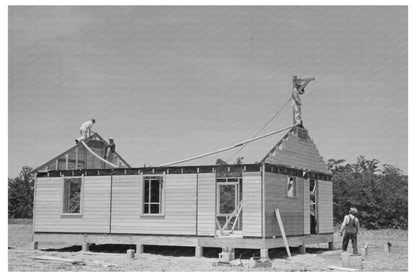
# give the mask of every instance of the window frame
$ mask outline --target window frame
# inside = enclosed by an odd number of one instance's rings
[[[286,198],[291,199],[297,199],[298,197],[298,186],[297,177],[293,176],[289,176],[287,177],[286,188]],[[289,184],[291,179],[293,179],[294,184],[293,187],[293,196],[290,196],[289,193]]]
[[[165,187],[166,181],[165,174],[149,174],[147,175],[143,175],[142,180],[142,185],[141,189],[142,197],[141,210],[140,217],[151,218],[157,218],[164,217],[165,215]],[[156,179],[161,180],[161,184],[159,184],[159,213],[149,213],[145,213],[145,206],[146,204],[150,205],[152,204],[151,200],[150,202],[145,202],[145,197],[146,183],[145,185],[146,180],[152,180]],[[149,200],[152,199],[150,195]],[[149,211],[150,212],[150,208]]]
[[[62,187],[61,212],[61,216],[66,217],[78,217],[83,215],[83,203],[84,195],[84,175],[80,176],[76,176],[78,177],[72,176],[62,176]],[[68,179],[79,179],[81,180],[80,199],[80,209],[79,213],[75,213],[65,212],[65,206],[64,208],[65,198],[65,186],[66,180],[70,180]]]
[[[239,203],[243,200],[239,198],[241,194],[242,186],[242,177],[225,177],[223,178],[217,178],[216,182],[217,186],[216,215],[217,216],[228,216],[233,213],[225,214],[221,213],[220,209],[221,205],[221,191],[220,186],[228,186],[226,185],[234,186],[235,190],[235,202],[234,200],[235,209],[238,209]],[[217,181],[220,180],[222,181]]]

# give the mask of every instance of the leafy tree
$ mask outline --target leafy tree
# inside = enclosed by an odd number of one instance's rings
[[[408,225],[407,214],[408,198],[407,177],[403,174],[401,170],[391,165],[383,164],[380,169],[378,159],[367,160],[364,156],[359,156],[356,163],[344,165],[345,160],[338,160],[332,159],[328,160],[328,167],[333,173],[334,219],[334,223],[340,223],[350,207],[355,206],[359,211],[359,216],[361,223],[369,229],[384,228],[401,228],[406,229]]]
[[[226,162],[223,160],[219,158],[216,160],[216,165],[228,165],[227,162]]]
[[[9,178],[8,181],[8,214],[9,218],[32,218],[33,208],[34,179],[31,173],[32,167],[24,166],[21,170],[19,176],[13,179]]]

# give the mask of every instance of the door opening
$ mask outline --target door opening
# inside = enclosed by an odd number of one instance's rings
[[[229,177],[227,178],[217,178],[217,194],[216,217],[216,236],[227,236],[232,235],[237,236],[242,235],[242,214],[243,210],[242,193],[242,177]]]
[[[316,198],[317,190],[317,184],[316,180],[312,179],[309,180],[310,194],[310,233],[313,234],[317,234],[317,221],[318,217],[317,210],[316,202],[317,196]]]

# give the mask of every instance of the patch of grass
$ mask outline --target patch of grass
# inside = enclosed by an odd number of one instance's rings
[[[8,220],[8,224],[20,224],[24,225],[27,224],[31,224],[33,223],[33,219],[23,218],[9,218]]]

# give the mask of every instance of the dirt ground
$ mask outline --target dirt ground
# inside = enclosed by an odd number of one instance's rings
[[[135,259],[129,259],[126,254],[127,246],[92,246],[89,252],[83,253],[80,246],[76,246],[61,244],[39,244],[39,251],[30,251],[32,235],[32,225],[28,222],[17,222],[17,224],[8,224],[8,271],[130,271],[161,272],[220,271],[283,271],[287,272],[294,271],[333,271],[328,266],[342,267],[340,255],[341,237],[335,233],[334,237],[336,250],[329,251],[326,244],[308,246],[306,254],[299,254],[296,248],[291,248],[292,259],[288,259],[284,248],[270,250],[271,267],[263,268],[249,268],[250,257],[259,253],[248,250],[236,250],[236,257],[241,257],[242,266],[235,266],[230,267],[222,266],[216,267],[212,265],[218,261],[218,253],[221,249],[204,249],[204,257],[200,258],[194,257],[194,248],[161,247],[145,247],[145,253],[137,255]],[[360,249],[368,242],[368,254],[363,260],[364,267],[363,271],[408,271],[408,232],[401,230],[378,230],[376,231],[362,231],[358,238],[358,245]],[[32,259],[41,256],[50,256],[69,259],[81,260],[85,265],[74,265],[67,263]],[[391,253],[384,253],[384,245],[387,241],[392,244]]]

